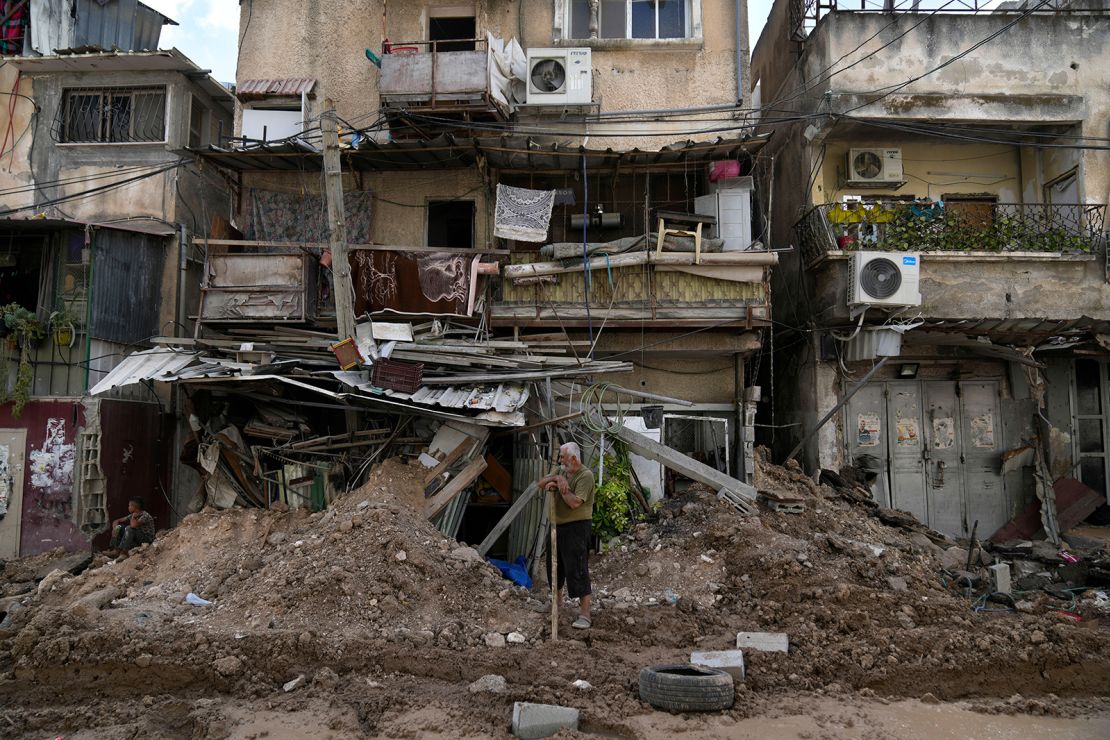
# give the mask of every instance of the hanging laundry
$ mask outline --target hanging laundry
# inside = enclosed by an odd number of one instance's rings
[[[495,214],[495,235],[503,238],[531,242],[541,242],[546,240],[555,198],[555,191],[541,191],[511,187],[499,184],[497,188],[497,200]]]
[[[0,26],[0,55],[18,55],[23,53],[24,39],[30,16],[27,3],[16,0],[6,0],[0,3],[0,10],[3,14],[4,21]]]

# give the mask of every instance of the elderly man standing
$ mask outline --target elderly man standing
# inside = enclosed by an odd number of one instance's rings
[[[595,478],[592,470],[582,464],[580,447],[571,441],[561,446],[559,452],[560,472],[540,479],[537,484],[541,490],[550,491],[555,498],[555,512],[558,576],[557,591],[566,583],[569,597],[579,599],[579,615],[571,627],[588,630],[591,626],[590,608],[592,592],[588,566],[588,552],[592,528],[592,511],[595,498]],[[550,550],[547,556],[549,574],[551,569]]]

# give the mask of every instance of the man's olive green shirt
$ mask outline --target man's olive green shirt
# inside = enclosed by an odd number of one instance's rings
[[[570,491],[573,495],[583,502],[579,507],[573,509],[567,505],[563,497],[556,491],[556,500],[555,521],[557,525],[575,522],[592,520],[592,510],[595,499],[595,478],[593,470],[583,465],[575,474],[569,476],[563,468],[560,472],[567,480]]]

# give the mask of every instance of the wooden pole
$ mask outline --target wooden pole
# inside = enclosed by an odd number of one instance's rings
[[[558,641],[558,608],[559,592],[557,576],[558,572],[557,557],[557,532],[555,519],[556,507],[555,497],[558,491],[551,491],[549,503],[550,540],[551,562],[550,576],[551,586],[551,641]]]
[[[324,101],[324,111],[321,116],[321,124],[324,149],[323,154],[325,178],[325,191],[329,229],[329,246],[331,250],[337,322],[337,336],[341,340],[355,336],[355,319],[353,303],[354,292],[349,259],[338,130],[338,121],[333,101],[329,98]]]

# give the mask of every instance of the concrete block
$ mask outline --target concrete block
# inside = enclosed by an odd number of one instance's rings
[[[732,675],[736,682],[745,682],[745,664],[742,650],[728,650],[726,651],[716,651],[692,652],[690,658],[692,664],[724,671]]]
[[[744,632],[737,633],[736,645],[737,649],[747,649],[768,652],[788,652],[789,648],[788,636],[784,633]]]
[[[530,740],[548,737],[565,728],[577,731],[580,712],[574,708],[552,705],[523,702],[515,702],[513,712],[512,731],[515,736],[524,740]]]
[[[1009,565],[1005,563],[1000,563],[989,567],[992,579],[992,588],[994,592],[999,592],[1009,594],[1011,593],[1011,574]]]

